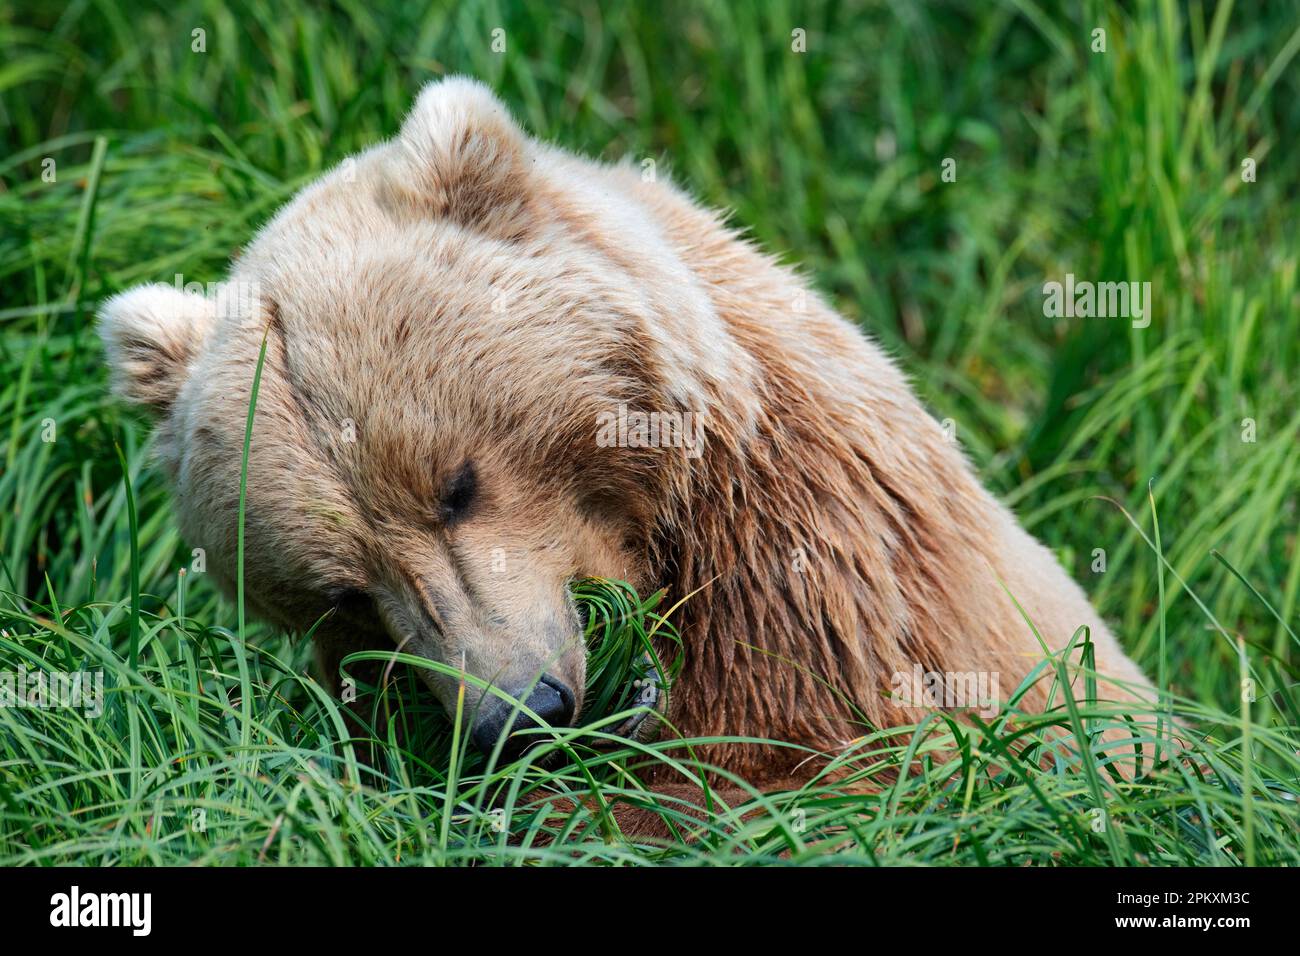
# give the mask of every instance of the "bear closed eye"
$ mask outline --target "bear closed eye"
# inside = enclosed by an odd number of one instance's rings
[[[447,482],[441,500],[441,510],[445,521],[451,523],[466,517],[474,500],[477,489],[477,476],[472,462],[466,461]]]

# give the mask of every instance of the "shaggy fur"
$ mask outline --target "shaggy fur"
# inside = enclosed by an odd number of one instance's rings
[[[228,287],[209,299],[157,286],[127,291],[104,307],[102,331],[121,394],[159,411],[159,453],[175,484],[182,528],[224,582],[233,574],[241,435],[253,370],[264,333],[269,341],[250,461],[247,580],[255,609],[285,626],[303,628],[334,604],[341,611],[320,633],[322,665],[333,676],[340,655],[359,647],[398,645],[507,687],[547,669],[581,692],[585,662],[568,584],[577,575],[606,575],[692,597],[681,612],[687,659],[668,716],[682,734],[773,737],[834,755],[863,732],[862,716],[879,725],[914,721],[919,712],[889,698],[895,673],[996,672],[1004,698],[1043,655],[1012,594],[1054,651],[1081,626],[1090,627],[1100,671],[1131,686],[1101,685],[1116,698],[1150,687],[1062,568],[977,481],[959,449],[921,406],[890,359],[806,286],[668,183],[575,157],[528,139],[484,86],[455,78],[425,88],[396,141],[373,148],[306,188],[261,233],[233,268]],[[705,450],[698,460],[675,448],[598,447],[596,416],[619,408],[704,415]],[[775,747],[706,747],[703,757],[760,784],[812,771],[804,753]],[[448,508],[448,487],[468,465],[476,483],[467,508]],[[454,706],[454,679],[431,680],[443,703]]]

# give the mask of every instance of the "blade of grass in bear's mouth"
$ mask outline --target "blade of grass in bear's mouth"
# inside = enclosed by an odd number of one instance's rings
[[[660,590],[643,599],[629,583],[602,578],[589,578],[575,583],[572,590],[576,601],[586,610],[587,624],[585,634],[588,647],[586,704],[581,723],[588,725],[609,715],[637,707],[660,708],[681,665],[680,638],[671,621],[656,612],[666,596]],[[641,713],[617,725],[633,734],[643,727],[646,713]],[[656,689],[652,699],[646,688],[649,683]]]

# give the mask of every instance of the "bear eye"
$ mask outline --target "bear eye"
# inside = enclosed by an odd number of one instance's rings
[[[441,512],[445,521],[450,522],[465,517],[475,497],[477,490],[477,477],[472,462],[466,461],[447,482],[440,503]]]

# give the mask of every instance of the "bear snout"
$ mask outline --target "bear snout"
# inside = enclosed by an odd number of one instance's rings
[[[576,706],[575,696],[568,686],[550,675],[543,675],[535,686],[506,692],[542,720],[541,724],[512,701],[493,696],[485,699],[471,730],[471,737],[476,747],[485,754],[491,754],[502,737],[506,738],[501,745],[501,756],[507,760],[512,760],[520,756],[531,746],[544,739],[544,735],[520,732],[544,726],[559,727],[569,726],[574,718]]]

